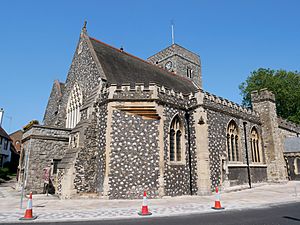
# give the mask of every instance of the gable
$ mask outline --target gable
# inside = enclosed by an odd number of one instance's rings
[[[63,93],[64,88],[64,84],[59,82],[58,80],[55,80],[53,85],[46,109],[43,120],[43,123],[46,125],[55,125],[55,123],[57,119],[57,115],[58,113],[59,107]]]

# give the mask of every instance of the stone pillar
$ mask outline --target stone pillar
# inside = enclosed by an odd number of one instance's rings
[[[159,125],[159,145],[158,143],[159,149],[159,180],[158,178],[159,183],[159,187],[158,191],[159,193],[159,197],[161,197],[165,196],[165,192],[164,173],[164,167],[165,163],[164,154],[164,120],[165,122],[164,110],[163,106],[159,105],[157,105],[156,108],[157,108],[157,112],[160,116],[161,117]]]
[[[194,114],[195,126],[196,146],[197,168],[197,174],[198,180],[197,178],[198,195],[206,195],[211,193],[210,189],[211,185],[210,174],[209,160],[208,139],[208,134],[207,113],[202,106],[200,107],[195,110]],[[198,92],[196,97],[197,99],[198,104],[202,104],[203,102],[204,95],[202,92]]]
[[[105,163],[105,170],[103,186],[103,196],[109,198],[110,190],[109,180],[110,178],[110,174],[111,148],[112,138],[111,140],[112,126],[112,121],[113,105],[116,103],[112,102],[110,103],[109,103],[107,107],[108,111],[107,118],[107,125],[106,136]],[[110,94],[112,96],[110,91],[109,95]]]
[[[274,94],[266,89],[263,89],[259,91],[261,92],[255,91],[251,93],[251,99],[254,112],[255,111],[258,113],[262,124],[262,139],[264,146],[265,158],[267,166],[267,175],[269,181],[273,182],[286,181],[287,177],[285,166],[285,163],[283,155],[283,145],[280,140],[276,109],[275,100]]]

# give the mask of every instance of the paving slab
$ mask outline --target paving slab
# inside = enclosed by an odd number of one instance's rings
[[[94,220],[116,219],[137,218],[142,218],[136,213],[141,210],[142,199],[134,200],[120,200],[90,199],[82,198],[62,200],[56,196],[48,195],[33,195],[33,214],[39,217],[34,221],[43,222]],[[229,192],[221,192],[221,205],[227,210],[240,210],[254,208],[266,207],[274,205],[300,202],[300,181],[290,181],[285,183],[257,185],[250,189],[243,189],[244,187],[233,189]],[[215,195],[209,196],[190,196],[166,197],[159,199],[148,199],[148,205],[149,209],[152,213],[151,217],[155,217],[183,215],[198,213],[213,213],[218,212],[210,208],[214,205]],[[10,185],[0,185],[0,222],[13,223],[19,222],[19,218],[23,216],[27,205],[27,200],[25,197],[22,206],[21,210],[20,205],[21,193],[14,189],[14,183]]]

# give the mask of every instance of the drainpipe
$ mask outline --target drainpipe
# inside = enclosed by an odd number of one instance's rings
[[[190,179],[189,177],[190,189],[190,194],[193,195],[192,184],[192,173],[191,156],[191,148],[190,131],[190,116],[187,110],[185,113],[185,117],[187,124],[187,128],[188,144],[188,148],[189,164],[188,162],[189,169],[189,173]]]
[[[246,157],[247,167],[248,177],[248,181],[250,189],[251,189],[251,175],[250,170],[249,159],[248,150],[247,143],[247,139],[246,126],[247,122],[243,122],[244,128],[245,145]]]

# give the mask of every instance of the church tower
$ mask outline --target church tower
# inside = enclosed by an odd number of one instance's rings
[[[193,81],[198,87],[202,89],[202,85],[201,64],[200,57],[196,54],[182,47],[177,44],[172,44],[172,45],[152,56],[147,59],[150,63],[161,67],[180,76],[187,78]]]
[[[262,136],[264,143],[265,153],[265,157],[267,166],[268,180],[272,182],[285,181],[287,176],[286,171],[285,165],[286,166],[283,155],[283,147],[282,142],[280,138],[280,133],[278,125],[278,120],[276,111],[275,96],[272,92],[268,91],[266,88],[259,91],[253,91],[251,94],[251,100],[253,109],[257,112],[260,118],[262,125]]]

